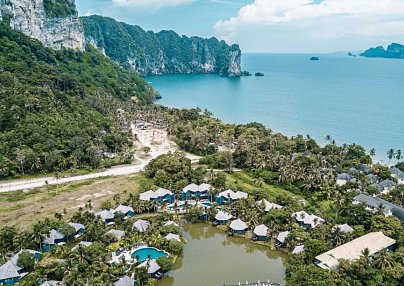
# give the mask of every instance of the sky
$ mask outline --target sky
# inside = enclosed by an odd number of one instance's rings
[[[243,52],[298,53],[310,53],[315,52],[322,53],[344,51],[361,51],[374,46],[385,46],[393,42],[404,43],[404,0],[75,0],[81,16],[95,14],[112,17],[119,21],[138,25],[147,30],[159,31],[164,30],[173,30],[182,35],[208,37],[214,36],[224,40],[231,44],[235,43],[239,44]]]

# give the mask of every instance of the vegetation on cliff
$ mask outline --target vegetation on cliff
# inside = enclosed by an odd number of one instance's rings
[[[361,56],[369,58],[391,58],[404,59],[404,45],[394,43],[390,45],[389,45],[386,50],[381,46],[375,48],[371,48],[362,53]]]
[[[143,75],[170,73],[220,73],[227,76],[236,75],[241,75],[240,64],[240,57],[241,53],[238,45],[234,45],[230,46],[223,41],[219,41],[215,38],[205,39],[197,37],[192,37],[180,36],[176,33],[172,31],[163,31],[156,33],[149,31],[144,31],[141,27],[126,24],[107,17],[95,16],[81,18],[84,26],[86,41],[96,46],[100,49],[104,51],[107,56],[125,67],[134,69]]]
[[[48,17],[55,18],[61,18],[77,14],[74,0],[44,0],[43,2],[45,11]]]
[[[40,43],[12,30],[6,23],[2,22],[0,27],[0,177],[29,173],[50,172],[85,166],[98,167],[101,163],[104,152],[120,150],[131,143],[129,135],[125,132],[125,121],[122,115],[123,109],[133,103],[151,103],[155,95],[151,88],[137,75],[116,65],[91,46],[85,54],[68,50],[56,51],[43,47]]]

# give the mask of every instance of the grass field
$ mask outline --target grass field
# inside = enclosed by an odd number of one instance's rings
[[[122,194],[121,199],[126,194],[133,193],[135,194],[139,192],[144,180],[141,175],[137,174],[136,175],[104,178],[89,180],[56,186],[50,186],[36,189],[29,191],[22,191],[0,194],[0,225],[17,225],[26,226],[46,217],[52,217],[56,211],[62,213],[65,209],[68,216],[91,200],[94,208],[98,209],[103,201],[110,199],[116,194]]]
[[[267,191],[270,197],[270,199],[274,199],[278,194],[288,195],[296,198],[301,199],[302,197],[282,188],[275,186],[263,183],[261,186],[257,186],[254,182],[254,178],[247,173],[242,171],[243,172],[235,172],[231,174],[227,174],[226,181],[227,179],[227,185],[249,192],[260,189]]]

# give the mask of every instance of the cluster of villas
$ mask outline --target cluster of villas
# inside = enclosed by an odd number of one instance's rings
[[[356,175],[360,172],[366,175],[367,180],[370,182],[370,186],[379,192],[379,194],[387,194],[398,185],[404,184],[404,172],[395,167],[390,167],[391,175],[392,179],[381,180],[377,173],[377,171],[370,167],[366,165],[361,165],[356,168],[352,168],[345,173],[341,173],[337,175],[336,180],[336,185],[342,186],[348,183],[348,182],[355,183],[357,182]],[[395,178],[396,182],[393,180]]]

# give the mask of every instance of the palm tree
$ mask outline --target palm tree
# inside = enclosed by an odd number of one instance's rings
[[[389,163],[390,165],[390,161],[395,157],[395,151],[394,149],[390,149],[387,153],[387,155],[389,159]]]
[[[385,249],[377,254],[376,253],[375,259],[373,265],[378,268],[380,269],[391,268],[394,263],[394,261],[391,255],[387,250],[388,249]]]
[[[369,267],[371,264],[371,259],[370,252],[369,248],[365,248],[362,252],[362,259],[364,263],[365,267]]]
[[[330,135],[326,135],[325,137],[325,141],[327,142],[331,142],[332,140],[331,136]]]
[[[403,157],[402,158],[402,153],[400,149],[398,149],[396,153],[396,158],[399,163],[400,161]]]
[[[373,147],[369,152],[369,154],[372,158],[375,157],[376,153],[376,151]]]

